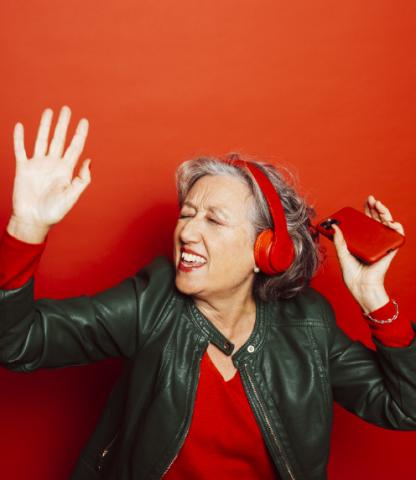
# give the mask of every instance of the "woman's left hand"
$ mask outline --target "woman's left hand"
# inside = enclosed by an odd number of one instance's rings
[[[334,243],[342,271],[344,281],[353,296],[363,309],[364,313],[368,313],[381,307],[389,301],[389,297],[386,292],[384,286],[384,278],[390,264],[397,253],[398,249],[393,250],[376,262],[370,265],[366,265],[359,261],[349,252],[341,230],[336,224],[333,224],[334,234]],[[366,215],[378,221],[404,235],[404,231],[403,226],[399,223],[394,221],[389,209],[371,195],[366,199],[365,210]]]

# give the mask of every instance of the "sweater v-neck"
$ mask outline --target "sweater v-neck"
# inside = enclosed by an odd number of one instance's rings
[[[214,477],[219,480],[227,480],[231,478],[241,478],[253,480],[275,480],[279,477],[260,430],[244,390],[238,369],[230,380],[225,380],[209,356],[206,350],[201,359],[201,372],[197,389],[191,424],[184,443],[175,460],[165,475],[163,480],[181,480],[185,478],[203,480],[210,480]]]
[[[207,350],[203,356],[203,360],[205,359],[206,362],[215,373],[217,375],[218,375],[224,384],[229,384],[234,381],[234,383],[239,373],[237,369],[234,374],[230,379],[226,380],[225,379],[214,363],[209,354]]]

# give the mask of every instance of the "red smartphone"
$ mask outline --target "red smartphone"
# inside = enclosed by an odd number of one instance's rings
[[[405,237],[394,230],[373,219],[357,209],[350,207],[345,207],[315,225],[316,229],[323,235],[332,240],[333,240],[334,229],[330,226],[335,223],[339,226],[342,231],[347,244],[348,249],[357,259],[366,264],[371,264],[377,261],[392,250],[398,248],[404,244]]]

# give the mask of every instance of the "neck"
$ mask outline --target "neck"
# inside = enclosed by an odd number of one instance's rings
[[[252,286],[248,288],[239,290],[230,295],[205,298],[194,297],[195,304],[200,311],[230,340],[243,336],[247,336],[252,331],[255,321],[256,306],[254,298],[252,294]]]

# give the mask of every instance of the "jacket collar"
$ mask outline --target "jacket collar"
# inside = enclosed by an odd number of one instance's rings
[[[264,342],[266,327],[266,312],[267,304],[260,300],[256,300],[256,316],[254,328],[245,344],[236,352],[234,352],[235,345],[222,334],[215,326],[195,305],[191,297],[188,297],[188,308],[192,319],[202,332],[206,338],[224,353],[227,355],[233,355],[233,363],[237,366],[241,361],[257,352]]]

